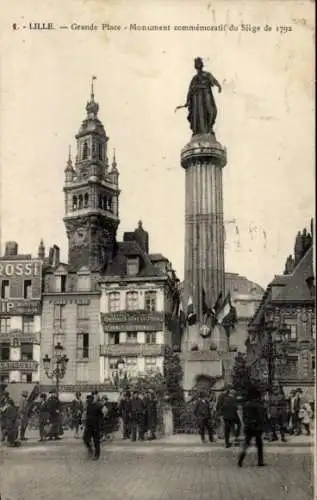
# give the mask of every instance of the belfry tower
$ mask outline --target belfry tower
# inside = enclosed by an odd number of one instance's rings
[[[94,97],[93,77],[91,88],[91,96],[86,105],[87,116],[83,121],[76,138],[77,144],[77,154],[75,164],[73,165],[70,151],[65,171],[64,191],[65,195],[65,214],[64,221],[69,242],[69,252],[68,259],[70,268],[75,271],[86,266],[89,270],[101,272],[105,269],[108,261],[112,254],[119,222],[119,196],[120,192],[118,182],[119,175],[115,155],[110,169],[108,164],[107,149],[108,139],[103,125],[98,117],[99,106]]]

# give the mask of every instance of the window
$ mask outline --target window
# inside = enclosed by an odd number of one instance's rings
[[[77,360],[81,360],[88,359],[89,357],[89,334],[87,333],[81,333],[77,335]]]
[[[297,358],[289,358],[288,363],[288,368],[290,376],[297,376],[297,368],[298,362]]]
[[[312,356],[312,369],[313,375],[315,378],[316,373],[315,364],[315,356]]]
[[[88,143],[86,142],[84,142],[83,146],[83,150],[82,159],[84,160],[88,158]]]
[[[21,360],[24,361],[28,361],[33,360],[33,344],[27,343],[21,343]]]
[[[80,320],[86,320],[89,318],[88,307],[90,307],[86,304],[78,304],[77,307],[77,319]]]
[[[9,317],[4,317],[0,318],[0,333],[7,333],[10,331],[11,325],[11,318]]]
[[[77,197],[75,196],[73,196],[73,205],[72,203],[73,210],[77,210]]]
[[[85,193],[84,198],[84,207],[87,208],[88,206],[89,201],[89,197],[88,193]]]
[[[33,333],[34,325],[34,317],[32,316],[24,316],[22,319],[22,325],[23,333]]]
[[[99,208],[102,209],[103,207],[103,199],[102,195],[99,195]]]
[[[127,343],[137,343],[137,332],[127,332]]]
[[[113,333],[109,333],[109,344],[114,345],[118,345],[120,342],[120,334],[119,332],[115,332]]]
[[[145,294],[145,309],[148,311],[153,312],[151,311],[156,311],[156,292],[154,291],[147,291]]]
[[[54,328],[57,329],[64,329],[65,325],[65,305],[55,305],[54,308]]]
[[[154,357],[146,357],[145,360],[145,370],[148,371],[154,371],[156,368],[156,358]]]
[[[21,382],[24,383],[32,383],[32,373],[21,373]]]
[[[156,332],[145,332],[145,343],[148,344],[156,344]]]
[[[1,343],[0,346],[0,360],[3,361],[9,361],[10,359],[10,344],[8,343]]]
[[[112,371],[113,370],[117,369],[117,365],[119,360],[118,358],[112,358],[110,359],[109,360],[109,367]]]
[[[107,210],[111,212],[112,210],[112,198],[108,198],[108,201]]]
[[[32,299],[32,281],[30,280],[24,280],[23,298],[26,299]]]
[[[61,280],[61,292],[64,293],[66,292],[66,281],[67,277],[66,275],[62,275],[60,276]]]
[[[312,339],[315,340],[316,340],[316,325],[315,321],[312,322],[311,331]]]
[[[127,274],[130,276],[135,276],[138,274],[139,270],[139,259],[137,258],[128,258],[127,263]]]
[[[53,348],[54,348],[59,344],[63,346],[65,342],[65,338],[64,334],[53,334]]]
[[[100,143],[98,143],[98,156],[101,161],[103,160],[103,145]]]
[[[290,326],[289,324],[290,336],[290,340],[297,340],[297,325],[293,324],[292,324]]]
[[[112,312],[119,311],[120,309],[120,292],[110,292],[108,298],[109,296],[109,311]]]
[[[138,366],[137,358],[135,357],[130,357],[132,358],[127,358],[125,364],[125,371],[131,375],[136,374]]]
[[[9,280],[3,280],[1,286],[1,297],[2,299],[6,299],[9,298],[10,294],[10,287]]]
[[[134,291],[132,292],[127,292],[126,297],[127,309],[130,310],[136,310],[138,307],[138,292],[134,292]]]
[[[83,196],[80,194],[78,198],[78,209],[82,209],[83,207]]]

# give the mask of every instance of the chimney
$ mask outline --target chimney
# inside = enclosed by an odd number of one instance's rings
[[[303,254],[303,238],[301,232],[298,232],[295,242],[294,250],[295,266],[296,266],[301,259],[301,258]]]
[[[143,229],[143,225],[141,220],[138,223],[138,227],[134,232],[135,239],[144,252],[148,254],[149,252],[149,236],[148,232]]]
[[[8,241],[10,242],[6,242],[5,247],[5,252],[4,256],[7,257],[17,256],[18,254],[18,246],[17,242],[13,241]]]
[[[53,245],[53,264],[52,262],[53,267],[57,267],[59,265],[60,261],[60,249],[57,245]]]

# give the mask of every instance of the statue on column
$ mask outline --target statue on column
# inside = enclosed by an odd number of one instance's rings
[[[188,114],[187,118],[190,124],[193,135],[213,133],[213,129],[217,115],[217,108],[213,94],[212,89],[214,86],[218,88],[219,94],[222,90],[221,86],[215,77],[209,72],[203,70],[203,60],[198,56],[194,61],[194,65],[197,73],[191,80],[185,105],[176,107],[175,111],[182,108],[188,108]]]

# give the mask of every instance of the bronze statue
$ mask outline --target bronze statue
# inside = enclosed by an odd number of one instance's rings
[[[186,104],[182,106],[178,106],[175,111],[182,108],[188,108],[188,114],[187,118],[190,123],[190,127],[194,135],[199,134],[213,133],[213,128],[217,115],[217,108],[212,91],[212,87],[215,86],[218,88],[219,94],[222,90],[221,86],[215,77],[210,73],[203,70],[203,62],[201,58],[197,57],[194,62],[197,73],[192,79],[189,88],[187,96]]]

